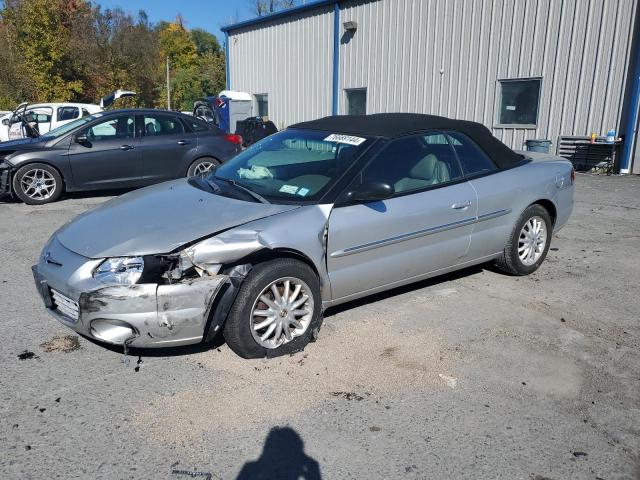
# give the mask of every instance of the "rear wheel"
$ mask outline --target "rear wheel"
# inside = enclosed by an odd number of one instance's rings
[[[197,176],[201,176],[206,174],[216,167],[222,163],[218,160],[211,157],[204,157],[196,160],[190,165],[187,174],[188,177]]]
[[[45,204],[57,200],[61,195],[63,188],[62,178],[56,169],[46,164],[40,163],[33,163],[19,168],[13,178],[13,190],[18,197],[25,203],[31,205]]]
[[[519,218],[501,256],[497,261],[498,267],[507,273],[514,275],[527,275],[537,270],[546,257],[550,245],[553,226],[550,215],[546,209],[540,205],[535,204],[528,207]]]
[[[284,258],[265,262],[255,266],[242,286],[227,319],[224,330],[224,336],[227,343],[234,352],[245,358],[260,358],[291,353],[301,350],[309,343],[320,328],[321,320],[321,302],[318,276],[307,264],[294,259]]]

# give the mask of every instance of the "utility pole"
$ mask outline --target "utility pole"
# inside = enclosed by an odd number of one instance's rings
[[[169,58],[167,55],[166,62],[166,77],[167,97],[167,110],[171,110],[170,95],[170,73]]]

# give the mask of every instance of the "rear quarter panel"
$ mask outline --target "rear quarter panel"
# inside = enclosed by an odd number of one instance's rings
[[[198,133],[198,157],[209,156],[217,159],[223,162],[230,159],[240,151],[240,147],[224,139],[223,136],[212,131],[207,132]]]
[[[573,206],[573,186],[570,181],[572,166],[569,161],[553,156],[534,158],[524,165],[483,177],[470,180],[478,195],[478,217],[502,210],[509,211],[505,215],[476,223],[473,228],[471,245],[468,255],[470,259],[501,253],[519,217],[528,206],[541,200],[550,201],[554,206],[557,216],[554,228],[555,232],[564,225],[570,216]]]

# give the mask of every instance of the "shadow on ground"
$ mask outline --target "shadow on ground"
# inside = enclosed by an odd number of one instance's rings
[[[304,442],[295,430],[289,427],[276,427],[271,430],[266,438],[262,454],[257,460],[245,463],[236,480],[264,480],[268,479],[293,480],[320,480],[321,476],[319,463],[304,452]]]

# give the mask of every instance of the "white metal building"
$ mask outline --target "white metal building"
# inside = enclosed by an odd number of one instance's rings
[[[481,122],[493,130],[494,135],[513,148],[521,149],[526,139],[545,138],[556,142],[559,136],[605,135],[612,128],[626,139],[620,156],[620,169],[640,173],[640,148],[629,140],[636,140],[640,83],[638,67],[638,0],[320,0],[277,14],[225,27],[227,55],[227,88],[252,93],[259,115],[268,115],[279,127],[332,114],[369,113],[400,111],[428,113]]]

